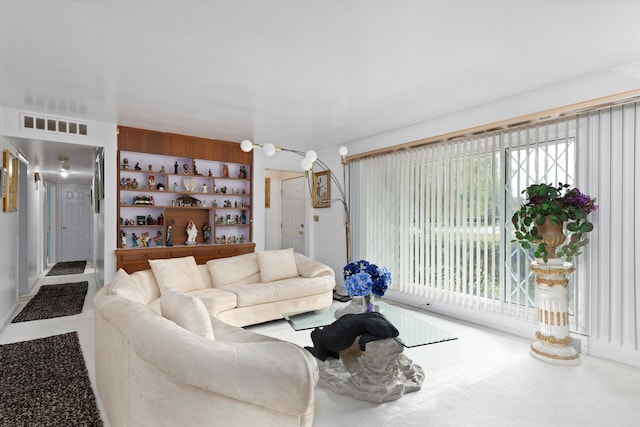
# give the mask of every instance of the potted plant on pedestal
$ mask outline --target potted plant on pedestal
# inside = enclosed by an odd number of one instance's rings
[[[579,354],[571,345],[572,338],[569,333],[568,286],[567,274],[575,270],[570,261],[581,253],[581,249],[589,242],[586,234],[593,230],[593,225],[586,217],[597,208],[595,199],[566,184],[560,183],[556,186],[544,183],[531,185],[522,192],[527,194],[527,201],[512,215],[512,222],[516,230],[514,241],[519,243],[525,249],[535,248],[535,260],[530,267],[536,273],[536,305],[538,321],[537,341],[531,345],[531,354],[537,359],[556,364],[573,365],[579,363]],[[570,239],[564,246],[560,247],[566,239],[562,229],[565,223]]]

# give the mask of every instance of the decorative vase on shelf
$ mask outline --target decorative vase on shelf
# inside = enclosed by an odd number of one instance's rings
[[[563,244],[566,239],[566,237],[563,232],[563,223],[561,222],[557,224],[551,221],[550,217],[546,217],[544,224],[538,226],[538,231],[541,237],[542,236],[541,240],[545,245],[548,255],[548,259],[557,258],[556,252],[556,248]]]

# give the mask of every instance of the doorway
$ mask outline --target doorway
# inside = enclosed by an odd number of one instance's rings
[[[305,199],[306,179],[301,176],[296,178],[282,179],[282,221],[281,234],[282,248],[294,248],[294,252],[306,253],[305,207]]]
[[[60,193],[60,261],[68,261],[91,260],[92,256],[91,209],[92,211],[91,194],[91,188],[72,185],[62,185]]]

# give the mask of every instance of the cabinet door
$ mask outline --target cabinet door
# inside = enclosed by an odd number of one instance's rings
[[[162,154],[164,149],[163,143],[164,133],[160,132],[124,127],[118,127],[118,146],[120,150],[132,151],[141,153]]]

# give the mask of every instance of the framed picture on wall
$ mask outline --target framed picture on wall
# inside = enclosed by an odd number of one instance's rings
[[[331,206],[330,171],[321,171],[313,174],[313,208],[327,208]]]
[[[4,199],[6,196],[6,181],[7,169],[6,169],[3,164],[0,168],[0,187],[1,197]]]
[[[13,212],[17,211],[18,183],[19,176],[18,175],[19,161],[7,148],[4,153],[4,173],[3,171],[4,179],[3,192],[4,196],[3,201],[3,210],[6,212]]]
[[[271,182],[271,178],[266,176],[265,181],[265,208],[270,208]]]

